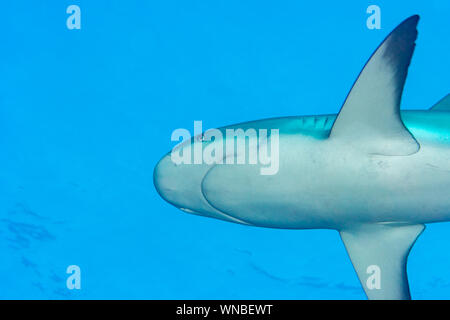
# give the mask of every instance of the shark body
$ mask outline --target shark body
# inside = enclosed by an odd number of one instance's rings
[[[371,299],[410,299],[406,269],[407,257],[415,241],[428,223],[450,221],[450,94],[428,110],[400,111],[400,101],[417,35],[418,16],[412,16],[400,24],[380,45],[363,68],[339,113],[334,115],[299,116],[255,121],[222,128],[279,129],[279,171],[274,175],[260,175],[260,165],[174,164],[169,153],[155,166],[154,177],[155,187],[164,199],[186,212],[253,226],[292,229],[333,229],[339,232],[366,294]],[[376,267],[381,280],[377,286],[370,285],[371,270]],[[210,141],[199,141],[195,138],[184,145],[185,149],[197,143],[207,145]]]

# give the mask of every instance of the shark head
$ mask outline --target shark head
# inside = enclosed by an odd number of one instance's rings
[[[188,213],[218,219],[236,223],[247,224],[239,219],[232,217],[225,213],[218,210],[209,203],[202,190],[202,183],[211,168],[211,165],[205,164],[192,164],[188,165],[178,164],[172,160],[171,153],[167,153],[156,165],[153,174],[153,179],[155,187],[160,196],[169,203],[178,208],[182,211]],[[189,148],[193,145],[193,142],[184,145],[184,147]]]
[[[153,177],[155,188],[162,198],[173,205],[186,212],[193,213],[202,203],[202,195],[196,190],[198,186],[194,186],[192,182],[196,181],[201,182],[201,177],[195,167],[191,168],[187,166],[177,165],[171,159],[170,153],[159,160],[154,170]]]

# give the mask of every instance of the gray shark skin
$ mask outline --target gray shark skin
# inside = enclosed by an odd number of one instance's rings
[[[335,229],[339,233],[368,299],[410,299],[406,267],[408,254],[427,223],[450,221],[450,94],[428,110],[400,111],[401,96],[415,45],[419,17],[415,15],[407,19],[391,32],[371,56],[356,80],[338,115],[299,116],[255,121],[222,128],[279,129],[279,171],[273,175],[260,175],[260,165],[230,164],[174,164],[169,153],[160,160],[154,171],[154,185],[163,199],[186,212],[252,226],[291,229]],[[194,137],[181,148],[189,148],[196,143],[209,144]],[[371,276],[375,267],[380,277],[377,285],[373,285]]]

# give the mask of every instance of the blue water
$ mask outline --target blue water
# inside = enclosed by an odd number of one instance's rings
[[[427,108],[449,92],[450,2],[446,0],[368,1],[189,1],[18,1],[2,2],[0,24],[2,48],[0,52],[0,241],[0,298],[64,299],[68,298],[179,299],[359,299],[365,297],[336,231],[286,231],[249,227],[185,214],[163,201],[153,188],[152,175],[154,164],[175,145],[169,139],[175,128],[193,129],[193,120],[202,120],[205,129],[261,118],[308,114],[336,113],[362,66],[381,40],[403,19],[413,14],[420,14],[419,37],[404,93],[403,107],[421,109]],[[429,225],[412,250],[408,266],[412,295],[418,299],[450,297],[450,224]],[[81,30],[68,30],[66,9],[71,3],[81,7]],[[381,30],[368,30],[366,9],[371,3],[381,7]],[[81,290],[68,290],[66,269],[70,264],[81,267]]]

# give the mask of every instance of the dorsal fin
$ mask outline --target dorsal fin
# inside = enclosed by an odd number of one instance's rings
[[[329,138],[343,140],[346,144],[351,145],[368,153],[387,155],[409,155],[418,151],[420,147],[414,138],[404,125],[400,115],[400,102],[408,70],[415,46],[419,16],[415,15],[404,21],[392,31],[376,50],[362,70],[348,95],[334,124]]]
[[[450,111],[450,94],[447,94],[447,95],[429,109],[432,111]]]

